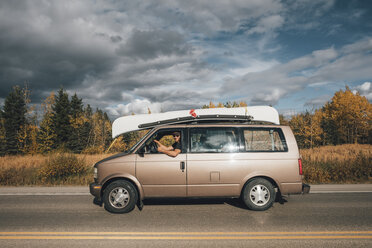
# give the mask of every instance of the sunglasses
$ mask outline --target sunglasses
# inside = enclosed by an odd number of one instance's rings
[[[179,137],[181,136],[177,134],[173,134],[173,137]]]

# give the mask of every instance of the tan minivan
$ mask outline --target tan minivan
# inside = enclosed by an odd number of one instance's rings
[[[94,182],[90,186],[90,192],[95,198],[95,203],[103,204],[106,210],[115,213],[125,213],[133,210],[136,205],[142,210],[142,200],[146,198],[163,197],[211,197],[240,198],[250,210],[266,210],[272,206],[277,196],[292,194],[309,193],[310,186],[302,183],[302,165],[296,141],[291,129],[287,126],[268,124],[255,124],[251,121],[221,121],[208,119],[208,121],[193,121],[181,123],[154,125],[142,139],[127,152],[115,155],[98,162],[94,166]],[[169,141],[175,131],[181,135],[181,152],[175,158],[159,152],[154,139],[163,143]]]

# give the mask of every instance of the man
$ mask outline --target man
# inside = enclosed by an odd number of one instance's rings
[[[181,141],[181,136],[180,132],[174,132],[173,135],[175,142],[173,145],[168,147],[161,144],[158,140],[154,140],[154,141],[158,146],[158,151],[172,157],[176,157],[179,153],[181,153],[182,148]]]

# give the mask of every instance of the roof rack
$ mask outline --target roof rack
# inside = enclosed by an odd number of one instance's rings
[[[172,124],[176,124],[193,122],[208,121],[243,121],[247,122],[248,121],[252,121],[253,117],[248,115],[249,116],[243,115],[198,115],[200,116],[192,117],[193,116],[175,118],[159,121],[147,123],[142,124],[138,125],[138,128],[148,128],[161,125]]]

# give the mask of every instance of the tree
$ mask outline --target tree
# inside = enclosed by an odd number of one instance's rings
[[[83,141],[84,137],[83,139],[82,135],[85,123],[89,121],[84,115],[82,99],[78,97],[76,93],[72,96],[71,101],[71,112],[70,117],[71,133],[68,145],[69,149],[70,149],[74,152],[80,152],[84,149],[86,145]]]
[[[239,103],[239,107],[247,107],[248,106],[246,102],[244,101],[240,101]]]
[[[209,104],[204,105],[203,104],[202,109],[217,108],[231,108],[242,107],[246,107],[248,106],[246,102],[242,101],[241,100],[238,104],[236,101],[232,102],[229,101],[224,104],[220,102],[217,105],[217,106],[211,101],[210,100]]]
[[[26,125],[26,115],[25,117],[27,111],[26,104],[24,97],[24,92],[19,86],[15,86],[6,98],[5,100],[3,116],[4,120],[5,138],[6,146],[5,144],[6,149],[6,153],[11,154],[15,154],[20,153],[19,147],[19,143],[18,139],[20,134],[21,129]]]
[[[38,136],[39,150],[44,153],[49,152],[56,148],[56,143],[55,145],[56,137],[56,133],[53,124],[53,118],[52,107],[55,103],[55,96],[53,91],[44,101],[42,105],[43,111],[44,113],[42,121],[40,125]]]
[[[1,108],[0,111],[0,156],[6,155],[5,154],[6,148],[5,131],[5,127],[4,125],[5,121],[3,116],[4,116],[3,110]]]
[[[80,97],[79,99],[76,93],[72,96],[71,101],[71,117],[73,118],[77,118],[78,116],[79,115],[83,113],[83,105],[82,100]]]
[[[372,104],[364,97],[359,95],[359,93],[353,93],[347,86],[345,91],[341,90],[335,93],[330,102],[325,105],[322,110],[324,114],[322,121],[322,126],[326,134],[327,141],[335,145],[337,144],[352,143],[368,143],[369,135],[371,133],[372,125]]]
[[[91,122],[90,120],[91,129],[90,129],[87,148],[89,152],[87,153],[98,152],[103,152],[110,144],[112,140],[111,135],[111,122],[108,117],[106,113],[103,113],[103,111],[97,108],[95,113],[91,116]]]
[[[38,115],[35,106],[30,105],[31,101],[30,94],[31,96],[31,92],[26,83],[22,90],[27,112],[26,113],[26,122],[20,129],[18,133],[18,146],[19,150],[24,154],[36,154],[38,151],[38,145],[37,138],[39,129],[38,126]]]
[[[224,108],[224,107],[223,103],[219,102],[217,106],[217,108]]]
[[[279,114],[279,123],[282,125],[287,125],[288,126],[289,125],[289,121],[287,119],[283,114]]]
[[[313,148],[314,146],[318,146],[322,144],[323,130],[320,125],[322,112],[318,110],[313,114],[307,111],[303,113],[293,116],[289,122],[289,124],[295,136],[297,141],[300,148]]]
[[[54,129],[56,135],[55,143],[57,147],[66,147],[70,137],[71,133],[70,119],[71,107],[67,94],[62,87],[61,87],[56,96],[54,104],[52,106],[52,121]]]

